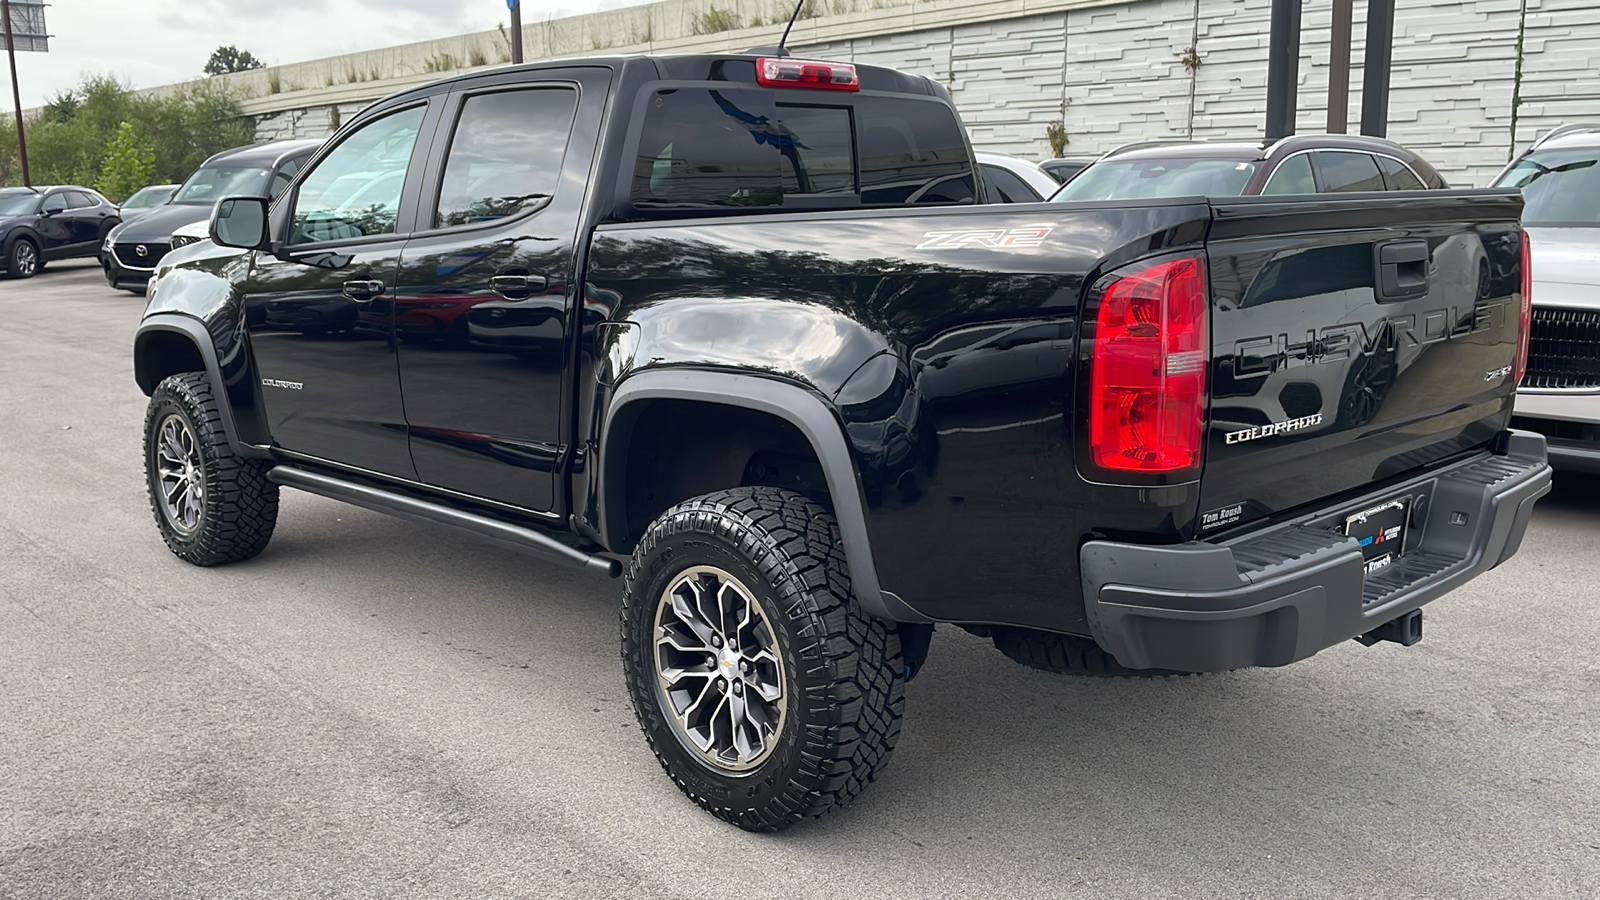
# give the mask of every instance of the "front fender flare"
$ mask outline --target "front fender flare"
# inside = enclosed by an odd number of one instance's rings
[[[601,466],[598,509],[600,532],[610,544],[616,539],[623,504],[627,450],[637,416],[649,400],[672,399],[738,407],[775,416],[794,425],[809,442],[822,466],[842,538],[854,593],[864,612],[877,618],[899,622],[931,622],[893,594],[881,590],[867,530],[862,488],[839,420],[822,396],[795,384],[748,374],[699,370],[673,369],[641,372],[618,384],[603,419],[599,447]]]
[[[232,409],[211,335],[200,321],[189,316],[175,313],[162,313],[148,316],[137,329],[134,340],[134,357],[135,379],[147,395],[154,390],[155,384],[149,383],[153,378],[147,370],[148,360],[143,348],[150,335],[161,332],[174,333],[184,336],[194,345],[202,360],[214,395],[218,400],[221,423],[227,441],[236,454],[249,457],[260,457],[261,452],[244,444],[239,438]]]

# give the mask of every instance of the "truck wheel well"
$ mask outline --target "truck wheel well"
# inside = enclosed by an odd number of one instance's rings
[[[171,375],[190,372],[203,372],[207,368],[199,349],[190,338],[178,332],[166,331],[151,331],[139,339],[135,355],[135,374],[138,385],[147,396],[151,395],[158,384]]]
[[[756,485],[776,486],[796,491],[831,509],[824,471],[812,446],[794,425],[774,415],[744,408],[694,401],[664,399],[652,401],[636,418],[628,445],[624,506],[628,548],[661,512],[684,500],[726,488]]]

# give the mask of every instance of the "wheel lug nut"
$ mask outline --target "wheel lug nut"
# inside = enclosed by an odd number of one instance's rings
[[[749,663],[746,661],[741,661],[739,665],[739,669],[741,673],[749,673]]]
[[[733,692],[737,695],[742,694],[742,683],[738,682],[733,682]]]
[[[713,635],[712,639],[712,645],[716,647],[722,646],[722,641],[721,636]]]

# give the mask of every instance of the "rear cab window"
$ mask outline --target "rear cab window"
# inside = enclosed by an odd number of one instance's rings
[[[635,214],[691,209],[827,209],[872,206],[959,204],[975,202],[974,167],[963,133],[951,107],[931,98],[866,96],[752,88],[732,81],[725,86],[663,87],[648,91],[631,179],[630,200]]]

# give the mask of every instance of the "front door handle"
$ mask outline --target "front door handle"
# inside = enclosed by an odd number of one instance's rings
[[[368,302],[384,292],[384,285],[382,281],[371,279],[359,279],[344,282],[342,286],[342,294],[357,302]]]
[[[489,287],[492,292],[508,299],[520,299],[528,297],[537,291],[542,291],[547,285],[547,280],[542,276],[527,274],[498,274],[490,278]]]

